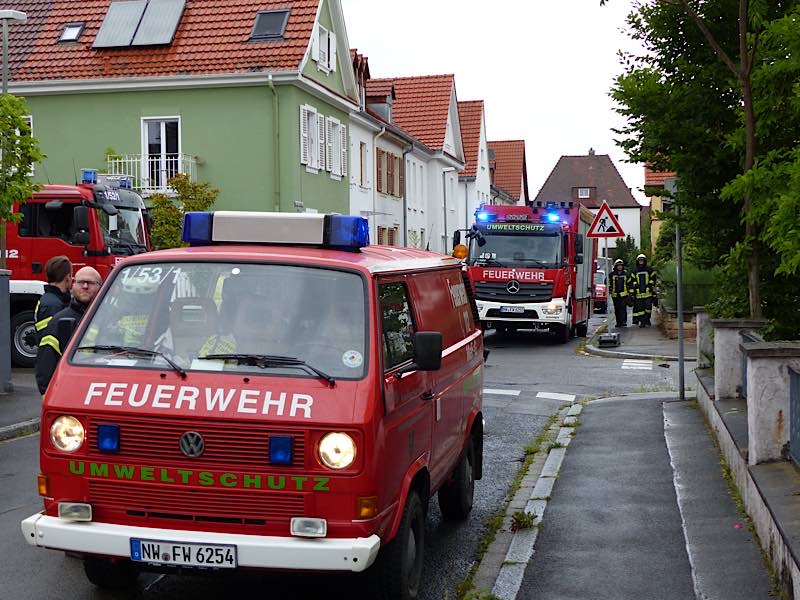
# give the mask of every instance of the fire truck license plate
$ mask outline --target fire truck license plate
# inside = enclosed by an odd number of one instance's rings
[[[141,562],[162,565],[170,565],[186,567],[225,568],[237,568],[237,546],[229,545],[199,544],[149,540],[131,538],[130,543],[131,559],[135,562]]]
[[[502,313],[518,313],[520,314],[525,312],[525,308],[521,306],[501,306],[500,311]]]

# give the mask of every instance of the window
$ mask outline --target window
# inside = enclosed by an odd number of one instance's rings
[[[386,243],[386,228],[381,226],[380,225],[377,229],[377,238],[378,236],[377,243],[379,245],[385,245]]]
[[[590,198],[591,194],[591,189],[589,188],[578,188],[578,198],[585,199],[586,199]]]
[[[368,163],[367,144],[364,142],[360,142],[360,185],[365,188],[367,184],[367,171]]]
[[[61,203],[60,206],[54,203],[48,207],[48,204],[36,203],[27,203],[20,206],[23,217],[18,230],[20,237],[45,238],[57,238],[73,245],[84,245],[88,243],[88,234],[76,229],[73,220],[73,212],[76,205]]]
[[[322,166],[324,159],[324,117],[318,114],[314,107],[307,105],[301,105],[300,110],[300,160],[301,164],[306,165],[308,171],[316,173]],[[323,128],[319,127],[320,117],[323,122]]]
[[[387,183],[386,190],[387,194],[392,195],[392,196],[396,195],[395,181],[396,163],[396,157],[392,154],[387,154]]]
[[[325,170],[330,172],[332,178],[339,179],[347,174],[347,143],[346,126],[342,125],[338,120],[332,117],[327,117],[325,121]]]
[[[261,11],[257,13],[253,30],[251,36],[251,40],[258,40],[281,39],[285,30],[289,15],[289,10],[273,10],[271,11]]]
[[[376,158],[376,188],[378,192],[383,192],[385,189],[383,178],[384,166],[384,161],[385,153],[382,149],[378,148]]]
[[[392,246],[397,246],[397,240],[399,229],[398,227],[387,228],[387,245]]]
[[[389,371],[413,358],[414,352],[413,339],[415,328],[410,304],[406,287],[403,283],[397,282],[380,285],[379,296],[381,306],[384,361],[384,370]]]
[[[71,23],[65,25],[58,42],[76,42],[82,33],[86,23],[81,22],[79,23]]]
[[[318,25],[316,33],[312,40],[311,57],[317,64],[319,69],[326,72],[336,71],[337,55],[336,36],[334,32],[328,30],[321,25]]]
[[[170,45],[173,39],[185,8],[185,0],[114,0],[109,6],[93,44],[93,48],[113,48],[139,46]]]
[[[179,173],[181,146],[180,117],[169,117],[167,118],[147,118],[142,120],[142,152],[143,172],[147,178],[147,187],[166,190],[169,180]]]

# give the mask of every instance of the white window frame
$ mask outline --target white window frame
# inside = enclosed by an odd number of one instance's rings
[[[311,54],[312,60],[316,62],[318,69],[326,73],[335,72],[337,60],[337,38],[335,33],[318,23],[312,39]]]
[[[300,163],[305,166],[307,172],[314,174],[318,174],[320,166],[319,121],[320,116],[316,108],[310,105],[305,104],[300,106],[300,116],[301,122],[299,123],[300,153]],[[308,153],[308,157],[304,157],[303,119],[307,127],[306,142]]]
[[[579,187],[578,190],[578,198],[581,199],[587,199],[591,197],[591,188]]]
[[[32,115],[26,115],[22,118],[27,121],[29,126],[30,134],[32,138],[34,137],[33,128],[33,119]],[[28,176],[32,177],[35,176],[35,163],[31,163],[31,167]],[[19,136],[19,132],[18,133]]]
[[[149,171],[148,158],[149,154],[148,147],[148,134],[147,125],[151,122],[160,122],[162,125],[162,151],[160,155],[160,161],[161,173],[166,172],[166,156],[165,147],[166,143],[165,128],[166,121],[176,121],[178,126],[178,149],[177,153],[179,166],[182,154],[182,120],[180,115],[174,115],[172,116],[151,116],[141,117],[140,131],[141,133],[141,181],[147,181],[147,187],[155,187],[154,182],[150,182],[149,177]],[[163,189],[167,187],[167,182],[163,180],[162,185]]]

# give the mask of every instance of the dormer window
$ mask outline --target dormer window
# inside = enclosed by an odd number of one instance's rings
[[[272,10],[270,11],[261,11],[257,13],[256,19],[251,37],[251,40],[263,40],[282,39],[288,20],[289,14],[289,10]]]
[[[81,22],[79,23],[74,23],[66,24],[58,41],[61,42],[77,42],[85,27],[85,23]]]
[[[312,40],[312,47],[311,51],[312,59],[318,64],[318,69],[327,73],[332,71],[336,71],[337,55],[337,43],[335,33],[326,29],[323,25],[318,25]]]
[[[587,199],[591,197],[591,189],[589,188],[578,188],[578,198],[581,199]]]

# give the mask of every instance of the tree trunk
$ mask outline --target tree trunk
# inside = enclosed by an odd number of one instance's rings
[[[747,239],[751,245],[750,253],[747,260],[748,284],[748,291],[750,310],[751,319],[761,319],[763,315],[760,288],[760,263],[759,256],[760,242],[759,237],[760,233],[758,224],[751,222],[750,215],[752,207],[751,197],[747,195],[744,199],[743,211],[745,220],[745,231]],[[755,117],[750,69],[748,64],[742,64],[743,69],[740,78],[743,94],[743,107],[745,119],[745,151],[744,174],[753,168],[756,146]]]

